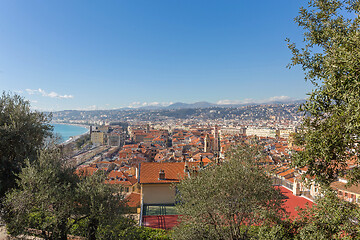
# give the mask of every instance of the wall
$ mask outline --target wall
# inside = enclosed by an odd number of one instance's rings
[[[171,188],[171,184],[142,184],[142,189],[143,203],[146,204],[174,204],[175,202],[175,189]]]

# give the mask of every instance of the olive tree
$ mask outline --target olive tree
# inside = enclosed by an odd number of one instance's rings
[[[347,202],[337,197],[335,193],[331,191],[324,191],[324,196],[317,201],[312,207],[308,207],[299,211],[299,217],[294,224],[297,234],[295,239],[305,239],[303,240],[312,239],[359,239],[360,233],[359,218],[360,220],[360,212],[358,206],[354,203]]]
[[[226,161],[220,165],[214,165],[200,171],[196,174],[191,174],[191,177],[183,179],[176,187],[179,191],[178,198],[179,203],[177,206],[179,213],[182,216],[180,225],[174,230],[174,239],[249,239],[251,236],[252,227],[261,225],[272,226],[280,223],[283,216],[282,201],[282,196],[280,192],[272,187],[272,181],[266,174],[261,167],[256,164],[257,160],[262,157],[260,148],[253,146],[238,146],[232,150],[228,156]]]
[[[9,189],[15,186],[15,176],[18,174],[25,163],[25,159],[27,159],[31,162],[35,160],[39,150],[43,147],[45,139],[52,134],[52,126],[50,125],[51,115],[46,114],[30,110],[30,103],[16,94],[11,94],[3,92],[0,98],[0,198],[3,197],[5,192]]]
[[[13,189],[7,193],[4,202],[4,218],[7,228],[11,235],[30,234],[29,229],[36,229],[39,235],[45,239],[66,239],[70,229],[69,220],[74,210],[77,206],[74,197],[76,193],[76,186],[78,182],[78,178],[73,172],[74,169],[64,164],[60,157],[60,151],[55,148],[41,151],[40,155],[32,164],[28,161],[18,176],[18,188]]]
[[[301,8],[299,15],[294,21],[304,30],[304,46],[300,48],[289,40],[289,46],[293,55],[290,67],[300,65],[305,72],[305,76],[315,87],[310,94],[306,102],[301,108],[305,115],[302,128],[296,138],[298,145],[303,146],[304,150],[300,152],[294,162],[299,167],[307,166],[309,175],[315,177],[318,182],[328,185],[340,175],[345,174],[345,169],[348,178],[353,182],[360,182],[359,158],[360,116],[360,13],[360,0],[311,0],[306,8]],[[353,165],[352,169],[347,169],[349,159]]]
[[[121,192],[121,188],[116,186],[104,183],[106,176],[105,172],[101,171],[97,171],[92,176],[85,175],[81,177],[76,189],[76,198],[79,203],[76,212],[78,219],[84,219],[85,223],[85,226],[83,235],[86,235],[87,239],[91,240],[95,240],[101,235],[107,235],[103,231],[99,233],[99,228],[105,228],[109,225],[116,225],[120,223],[125,226],[131,226],[131,220],[124,218],[123,213],[124,215],[126,209],[124,200],[124,196]]]
[[[317,200],[317,204],[301,213],[297,223],[298,239],[359,239],[359,222],[360,212],[358,206],[339,199],[330,187],[330,183],[334,181],[340,176],[346,176],[350,180],[350,184],[360,183],[359,151],[360,123],[360,13],[360,0],[311,0],[306,7],[301,8],[299,16],[295,18],[296,23],[304,30],[304,46],[300,48],[289,40],[289,47],[293,55],[290,66],[300,65],[305,72],[305,78],[314,85],[314,89],[300,109],[304,114],[304,120],[301,130],[296,136],[296,143],[304,148],[295,156],[294,165],[300,167],[308,167],[307,173],[320,183],[323,191],[322,197]]]
[[[18,176],[18,188],[15,188],[8,192],[4,200],[4,212],[3,216],[8,230],[11,235],[16,236],[23,234],[28,235],[38,235],[45,239],[66,239],[70,233],[86,237],[91,240],[100,238],[99,230],[103,236],[108,233],[103,231],[109,225],[119,225],[124,228],[133,226],[133,221],[124,217],[125,209],[123,198],[125,197],[120,193],[120,189],[105,183],[106,174],[100,170],[91,176],[79,176],[75,173],[74,168],[61,157],[61,151],[56,146],[41,151],[39,156],[32,164],[28,161]]]

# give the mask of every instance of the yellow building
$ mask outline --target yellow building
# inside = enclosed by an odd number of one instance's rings
[[[104,132],[98,131],[92,131],[91,134],[91,142],[95,145],[104,145],[105,143],[105,136]]]
[[[165,204],[175,204],[175,190],[172,186],[173,183],[177,183],[185,176],[184,167],[184,162],[169,162],[163,163],[149,162],[145,162],[140,164],[139,173],[139,182],[141,185],[141,200],[144,205],[150,205],[154,204],[158,205]]]

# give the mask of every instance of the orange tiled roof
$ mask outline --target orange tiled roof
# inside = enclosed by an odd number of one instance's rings
[[[86,167],[82,168],[76,169],[75,173],[80,176],[89,176],[94,174],[98,169],[99,168],[91,167]]]
[[[125,198],[126,204],[130,207],[140,207],[141,197],[140,193],[134,193],[134,192],[130,194]]]
[[[204,163],[211,163],[212,161],[208,158],[206,157],[202,159],[203,164]],[[199,163],[202,162],[199,160],[194,162]]]
[[[278,174],[280,176],[285,177],[285,176],[293,173],[296,171],[294,169],[290,169],[286,171]]]
[[[107,179],[106,181],[105,179],[105,183],[112,184],[119,184],[125,186],[131,186],[135,184],[136,184],[137,180],[135,177],[129,177],[129,175],[121,171],[112,171],[108,174]]]
[[[338,181],[336,182],[332,182],[330,186],[335,189],[336,189],[349,192],[353,193],[360,194],[360,184],[356,184],[355,186],[355,184],[350,186],[346,186],[346,184]]]
[[[179,182],[184,176],[184,163],[182,162],[167,162],[161,163],[149,162],[145,162],[140,164],[140,179],[139,179],[141,184],[152,183],[168,183]],[[160,170],[164,170],[165,174],[165,180],[159,180],[159,174]]]

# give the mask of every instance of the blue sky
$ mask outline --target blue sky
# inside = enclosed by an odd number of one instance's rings
[[[17,92],[30,101],[34,109],[45,110],[84,109],[110,109],[131,106],[135,106],[204,101],[223,103],[259,102],[271,99],[303,99],[313,86],[304,81],[304,75],[300,68],[287,69],[286,65],[290,62],[291,55],[284,40],[287,37],[296,42],[300,43],[302,39],[301,31],[293,21],[301,5],[305,5],[307,1],[269,0],[248,1],[174,0],[83,1],[79,0],[37,1],[2,0],[0,6],[0,90]]]

